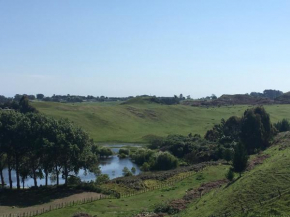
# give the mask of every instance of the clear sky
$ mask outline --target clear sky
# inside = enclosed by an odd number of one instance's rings
[[[281,90],[285,92],[290,91],[290,0],[283,0],[145,0],[0,0],[0,95],[12,96],[18,93],[36,94],[41,93],[46,95],[63,94],[122,96],[146,94],[169,96],[182,93],[197,98],[214,93],[218,96],[222,94],[247,93],[253,91],[262,91],[267,88]]]

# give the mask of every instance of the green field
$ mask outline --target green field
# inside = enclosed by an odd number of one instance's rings
[[[173,199],[178,199],[182,197],[189,188],[194,188],[199,186],[203,183],[213,181],[219,179],[223,179],[228,166],[220,165],[221,166],[209,167],[202,172],[196,174],[176,184],[174,188],[170,188],[170,190],[162,189],[157,190],[133,196],[128,198],[116,199],[110,199],[102,200],[83,205],[79,205],[58,210],[47,213],[41,216],[48,217],[58,216],[65,217],[71,217],[75,213],[80,212],[84,212],[101,217],[130,217],[135,215],[143,211],[152,211],[157,204],[161,204]],[[197,179],[198,174],[202,174],[203,178],[202,180]]]
[[[227,118],[234,115],[241,116],[249,106],[239,106],[239,105],[227,107],[204,108],[181,105],[163,105],[152,103],[145,103],[142,101],[129,104],[121,104],[117,102],[107,103],[76,103],[72,104],[68,103],[38,102],[33,102],[32,105],[36,107],[39,111],[57,118],[67,118],[87,130],[95,142],[116,142],[131,143],[135,142],[140,143],[146,143],[150,138],[166,136],[170,134],[178,134],[187,135],[190,133],[204,135],[207,130],[211,128],[214,124],[219,123],[222,118]],[[272,122],[276,122],[284,118],[290,119],[290,105],[271,105],[265,107],[268,113],[270,113]]]

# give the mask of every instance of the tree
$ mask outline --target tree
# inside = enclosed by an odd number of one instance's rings
[[[137,168],[133,167],[132,166],[131,171],[134,175],[136,173],[136,169]]]
[[[28,112],[37,113],[38,111],[36,109],[29,104],[29,97],[28,99],[27,95],[23,95],[20,100],[19,102],[20,112],[23,113],[30,113]]]
[[[234,173],[232,168],[230,168],[226,174],[226,178],[230,181],[232,181],[234,177]]]
[[[286,119],[282,119],[284,120],[277,122],[279,123],[274,124],[274,125],[279,132],[283,132],[290,131],[290,124],[288,120]]]
[[[105,183],[109,181],[110,179],[108,175],[106,174],[102,174],[98,175],[96,180],[96,184],[100,185]]]
[[[162,153],[158,153],[154,167],[154,169],[159,170],[167,170],[176,168],[178,166],[178,162],[177,158],[172,155],[168,152],[160,152]]]
[[[270,117],[263,107],[257,107],[255,108],[246,110],[243,117],[241,121],[241,132],[240,137],[242,142],[245,146],[249,154],[255,153],[256,151],[260,149],[264,149],[269,146],[269,141],[272,137],[274,133],[274,130],[270,121]]]
[[[241,175],[246,169],[248,164],[248,157],[247,152],[243,144],[241,143],[237,143],[234,149],[233,164],[233,170]]]
[[[37,94],[36,97],[38,100],[42,100],[44,98],[44,94]]]
[[[123,154],[126,155],[124,156],[129,155],[129,149],[125,149],[121,148],[119,151],[119,155]]]
[[[113,153],[111,149],[109,148],[104,147],[100,149],[100,153],[99,153],[101,157],[108,157],[113,155]]]
[[[232,160],[233,158],[233,154],[232,150],[227,148],[227,149],[224,150],[223,155],[224,160],[226,160],[228,162]]]
[[[213,95],[212,93],[211,98],[213,100],[217,99],[217,97],[214,93]]]
[[[128,177],[128,176],[132,176],[133,175],[131,171],[126,167],[124,167],[122,171],[123,172],[123,176]]]
[[[2,153],[4,152],[6,155],[6,160],[8,172],[8,177],[10,189],[12,189],[12,175],[11,173],[13,168],[15,164],[15,151],[14,147],[15,141],[15,134],[19,118],[22,115],[14,111],[10,111],[8,112],[2,112],[0,115],[1,124],[0,127],[0,141]]]
[[[149,171],[150,169],[150,165],[146,162],[144,162],[140,169],[143,171]]]
[[[0,145],[0,179],[2,188],[4,188],[5,184],[4,178],[3,171],[7,164],[7,158],[6,153],[5,155],[3,151],[1,151],[1,143]]]

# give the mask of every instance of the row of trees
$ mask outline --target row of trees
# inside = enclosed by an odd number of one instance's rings
[[[80,169],[93,172],[98,172],[97,161],[98,148],[89,137],[87,133],[80,128],[75,126],[67,120],[56,120],[38,113],[28,113],[24,114],[16,111],[4,111],[0,113],[0,171],[2,188],[5,185],[4,180],[3,168],[7,168],[8,172],[9,185],[12,189],[12,170],[16,171],[17,188],[19,189],[22,181],[23,186],[26,178],[30,177],[34,179],[34,185],[37,186],[37,178],[44,178],[47,186],[49,176],[54,177],[59,185],[59,175],[63,175],[66,184],[71,174],[77,174]]]
[[[283,92],[278,90],[274,90],[268,89],[269,90],[264,90],[263,93],[257,92],[251,92],[250,95],[256,97],[263,97],[271,99],[274,99],[284,94],[283,93]]]

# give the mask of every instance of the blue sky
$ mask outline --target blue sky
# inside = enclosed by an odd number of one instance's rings
[[[45,95],[62,94],[121,96],[147,94],[169,96],[182,93],[197,98],[215,93],[217,95],[262,91],[267,88],[281,90],[285,92],[290,91],[290,1],[272,0],[208,0],[204,1],[184,0],[180,1],[172,0],[82,0],[0,0],[0,95],[12,96],[19,92],[29,94],[44,93]]]

